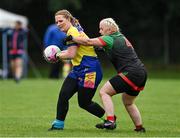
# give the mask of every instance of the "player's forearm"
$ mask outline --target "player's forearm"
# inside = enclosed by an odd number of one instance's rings
[[[69,41],[73,41],[77,43],[82,45],[93,46],[101,46],[99,47],[103,46],[103,45],[98,38],[93,38],[89,39],[91,38],[79,37],[74,37],[70,35],[65,38],[65,42]]]
[[[92,39],[80,37],[73,37],[73,39],[72,40],[77,43],[83,45],[93,45],[92,41],[90,40]]]
[[[59,53],[55,56],[57,56],[57,58],[62,59],[72,59],[76,56],[75,55],[67,50],[63,50],[65,51],[61,51],[61,53]]]

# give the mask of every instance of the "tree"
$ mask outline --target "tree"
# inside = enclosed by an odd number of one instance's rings
[[[49,7],[48,6],[49,10],[50,11],[54,12],[60,9],[64,9],[66,7],[70,7],[76,10],[78,10],[82,8],[81,1],[79,0],[50,0],[48,1],[49,5],[48,3]]]
[[[170,45],[170,40],[169,29],[170,23],[173,18],[173,17],[178,16],[180,16],[180,4],[179,0],[170,1],[166,0],[168,1],[163,1],[163,3],[162,3],[165,7],[166,10],[164,11],[163,20],[163,37],[164,53],[163,51],[164,55],[163,53],[164,57],[164,64],[167,65],[170,63],[170,53],[169,55],[170,51],[169,53],[170,49],[169,51]]]

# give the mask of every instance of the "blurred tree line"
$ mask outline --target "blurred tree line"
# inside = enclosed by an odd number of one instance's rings
[[[42,42],[43,36],[47,26],[52,23],[54,23],[54,14],[57,10],[62,9],[68,9],[81,23],[87,34],[91,37],[95,37],[99,35],[98,25],[100,20],[107,17],[111,17],[115,19],[122,31],[133,44],[139,56],[148,62],[152,63],[156,63],[168,65],[170,63],[176,64],[180,62],[180,53],[179,55],[180,47],[179,45],[180,41],[180,0],[157,0],[153,1],[141,0],[96,0],[98,1],[90,0],[20,0],[22,1],[14,0],[1,0],[0,7],[1,8],[23,15],[28,17],[29,21],[29,28],[32,34],[29,40],[29,52],[32,57],[39,54],[42,50]]]

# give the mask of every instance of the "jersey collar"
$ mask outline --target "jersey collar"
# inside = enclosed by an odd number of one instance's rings
[[[123,34],[119,32],[116,32],[110,35],[115,36],[121,36]]]

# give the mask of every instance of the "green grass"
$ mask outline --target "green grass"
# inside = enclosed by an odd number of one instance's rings
[[[131,121],[122,104],[121,95],[118,95],[113,98],[115,105],[115,110],[117,117],[117,129],[112,131],[102,130],[98,130],[93,126],[101,120],[91,115],[85,111],[78,107],[77,99],[77,95],[74,95],[70,102],[70,109],[67,116],[65,123],[65,129],[62,131],[58,131],[48,132],[47,129],[51,126],[51,122],[54,120],[56,112],[56,104],[62,80],[34,79],[23,80],[20,84],[16,84],[14,81],[10,80],[0,81],[0,137],[71,137],[141,137],[155,137],[180,136],[180,99],[179,101],[180,93],[180,79],[152,79],[151,77],[148,81],[145,89],[140,95],[136,102],[141,112],[143,117],[144,125],[148,131],[144,134],[140,134],[133,131],[134,127]],[[101,104],[100,99],[97,92],[94,98],[94,100]],[[103,80],[101,84],[107,80]]]

